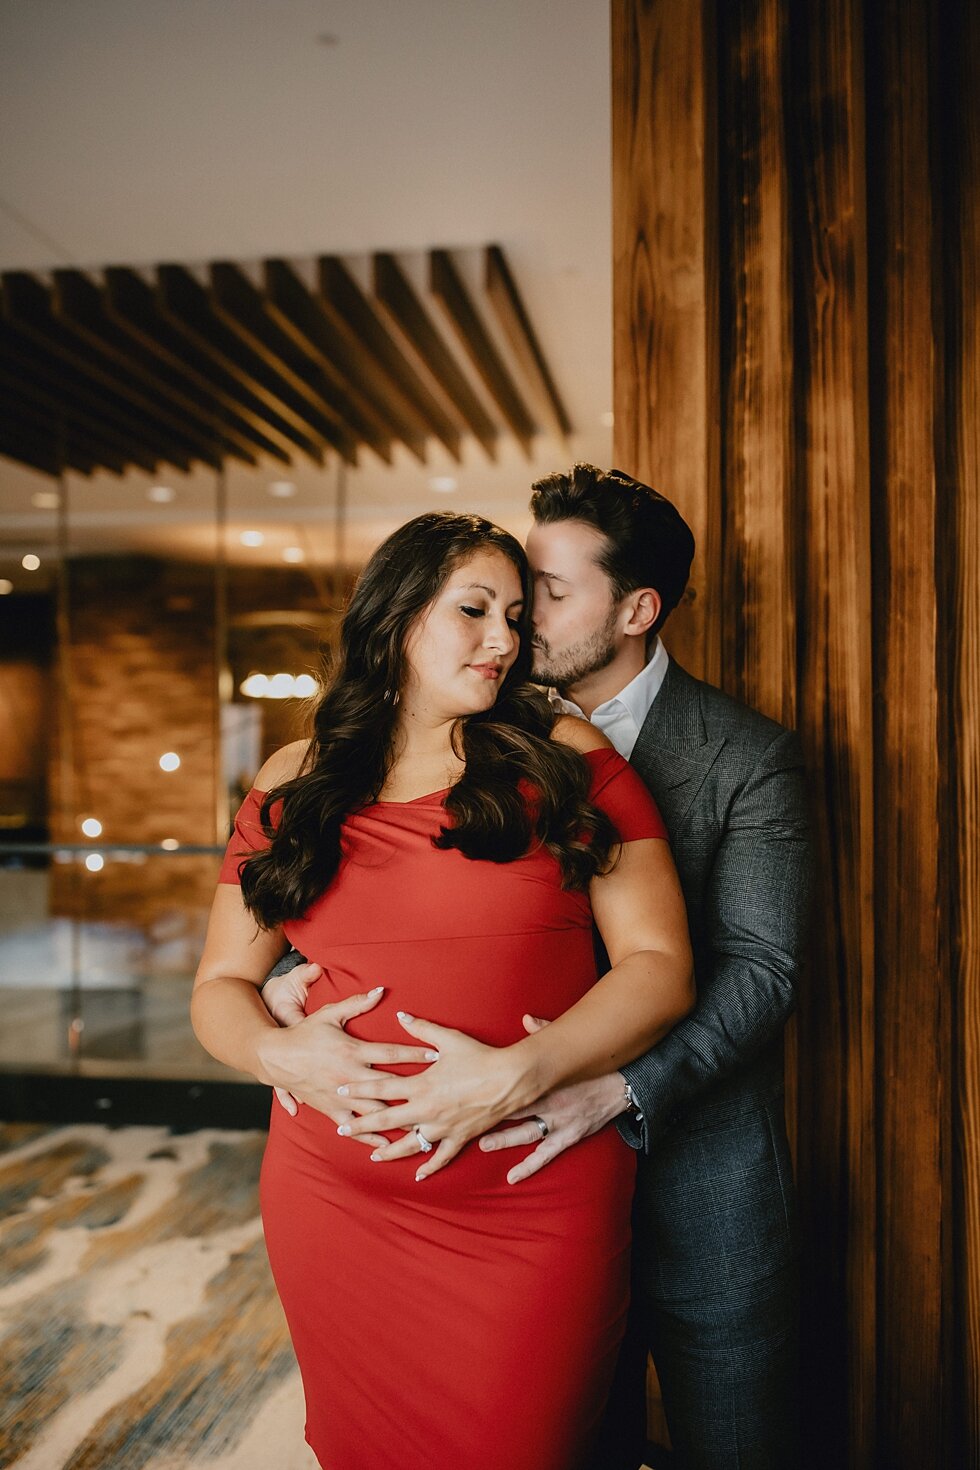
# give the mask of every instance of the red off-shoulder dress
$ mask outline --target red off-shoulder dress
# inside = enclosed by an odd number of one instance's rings
[[[634,1156],[611,1126],[565,1152],[531,1179],[512,1187],[505,1179],[522,1150],[485,1154],[473,1143],[437,1175],[416,1183],[417,1158],[374,1163],[366,1146],[339,1136],[332,1121],[305,1105],[294,1119],[274,1105],[261,1182],[261,1205],[269,1256],[304,1381],[308,1440],[324,1470],[572,1470],[586,1451],[605,1399],[626,1317]],[[446,820],[443,791],[405,803],[376,802],[344,822],[344,858],[333,882],[302,918],[284,926],[289,941],[325,971],[309,993],[308,1011],[380,984],[387,988],[379,1006],[347,1026],[349,1034],[377,1042],[407,1040],[394,1015],[399,1008],[501,1047],[522,1039],[524,1012],[553,1019],[597,981],[588,895],[561,890],[558,865],[542,850],[508,864],[474,861],[431,844]],[[666,837],[662,821],[643,783],[615,751],[590,752],[591,800],[610,814],[623,841]],[[264,845],[258,814],[262,793],[252,791],[241,808],[220,878],[236,884],[242,853]]]

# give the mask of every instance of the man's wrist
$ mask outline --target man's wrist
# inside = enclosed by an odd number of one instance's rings
[[[630,1082],[622,1073],[617,1073],[622,1088],[623,1100],[623,1111],[628,1112],[638,1123],[643,1120],[644,1115]]]

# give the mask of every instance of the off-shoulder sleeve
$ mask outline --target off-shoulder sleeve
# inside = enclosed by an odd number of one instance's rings
[[[624,758],[615,749],[603,748],[585,753],[592,772],[592,783],[588,799],[611,818],[623,842],[652,838],[667,838],[668,834],[658,809],[644,782]]]
[[[254,788],[249,791],[235,817],[233,830],[226,849],[219,874],[218,883],[240,885],[240,864],[251,855],[268,847],[270,841],[263,829],[260,812],[267,793]]]

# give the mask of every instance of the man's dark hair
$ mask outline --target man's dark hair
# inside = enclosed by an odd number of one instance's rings
[[[659,593],[663,606],[650,634],[657,633],[680,600],[687,584],[695,548],[694,535],[674,505],[657,491],[619,470],[603,471],[590,464],[577,463],[570,472],[549,475],[533,483],[530,507],[536,524],[548,524],[569,520],[580,521],[600,531],[606,540],[598,562],[609,577],[616,600],[639,588],[650,587]]]

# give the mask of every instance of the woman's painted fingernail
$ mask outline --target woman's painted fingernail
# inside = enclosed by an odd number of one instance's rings
[[[337,1088],[338,1095],[344,1096],[348,1096],[350,1091],[349,1086],[345,1084]]]
[[[371,1153],[370,1158],[371,1161],[380,1161],[382,1157],[380,1151],[376,1149],[375,1151]]]
[[[371,997],[372,996],[378,995],[384,992],[385,987],[380,985],[371,989],[368,993]]]
[[[431,1062],[439,1060],[440,1053],[437,1051],[431,1049],[424,1052],[424,1059]]]
[[[420,1182],[424,1180],[427,1176],[425,1172],[420,1170],[416,1173],[415,1178],[416,1182]]]
[[[351,1127],[348,1125],[340,1125],[337,1129],[337,1133],[342,1136],[350,1136],[351,1132]]]
[[[403,1022],[411,1022],[414,1018],[411,1014],[400,1010],[397,1014],[398,1019]]]

